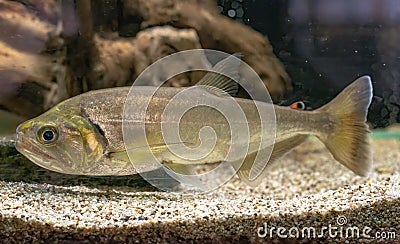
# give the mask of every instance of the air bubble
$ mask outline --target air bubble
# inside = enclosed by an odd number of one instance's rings
[[[234,9],[236,9],[241,6],[240,5],[238,2],[232,2],[231,7]]]
[[[235,17],[236,13],[236,11],[232,9],[231,8],[228,12],[228,16],[232,18]]]
[[[243,17],[244,12],[243,9],[244,8],[238,8],[236,11],[236,16],[240,18]]]

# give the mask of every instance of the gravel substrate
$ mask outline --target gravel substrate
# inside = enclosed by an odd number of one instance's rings
[[[67,186],[58,184],[5,181],[0,181],[0,238],[13,242],[27,241],[32,242],[111,242],[187,242],[191,241],[205,243],[254,241],[259,242],[274,240],[290,242],[305,241],[357,242],[361,240],[367,242],[382,241],[396,243],[400,241],[400,139],[372,139],[374,154],[374,169],[369,178],[359,178],[334,161],[323,145],[312,137],[309,141],[297,148],[276,164],[269,166],[270,174],[263,184],[254,189],[245,186],[236,178],[212,193],[187,196],[161,192],[151,191],[139,192],[133,187],[94,185]],[[300,238],[285,238],[291,234]]]

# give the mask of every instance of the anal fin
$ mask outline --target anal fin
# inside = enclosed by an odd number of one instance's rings
[[[263,166],[261,169],[260,165],[258,168],[252,169],[254,162],[258,153],[263,153],[267,152],[272,148],[268,147],[258,152],[255,152],[251,154],[247,155],[243,163],[237,173],[240,179],[248,185],[252,187],[258,186],[265,177],[267,170],[267,164],[271,165],[273,163],[283,156],[295,147],[301,144],[307,139],[308,135],[297,135],[290,138],[277,143],[273,146],[273,150],[269,159]],[[253,170],[255,175],[258,176],[251,180],[250,176],[251,170]]]

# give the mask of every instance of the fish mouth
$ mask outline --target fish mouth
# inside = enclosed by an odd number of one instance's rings
[[[55,161],[56,159],[43,151],[43,150],[36,146],[28,140],[24,139],[23,138],[20,134],[17,134],[17,138],[15,148],[22,154],[28,157],[29,158],[35,159],[39,159],[40,157],[42,163],[46,163],[46,161]],[[38,164],[39,163],[35,162],[39,160],[33,160],[34,162]],[[39,165],[43,167],[43,166],[44,165],[40,164]]]
[[[61,165],[60,164],[60,160],[56,158],[51,156],[29,139],[25,139],[19,134],[17,134],[17,138],[16,142],[15,147],[18,151],[35,164],[48,170],[53,171],[60,173],[67,174],[76,174],[75,170],[69,170]]]

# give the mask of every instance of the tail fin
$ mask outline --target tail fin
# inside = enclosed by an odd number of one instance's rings
[[[323,138],[319,138],[326,146],[330,151],[335,159],[358,175],[363,176],[368,176],[372,167],[372,154],[368,138],[369,130],[366,121],[367,111],[372,99],[372,86],[370,76],[364,76],[359,78],[347,87],[336,97],[329,103],[317,110],[329,113],[335,117],[337,121],[337,127],[335,132]]]

